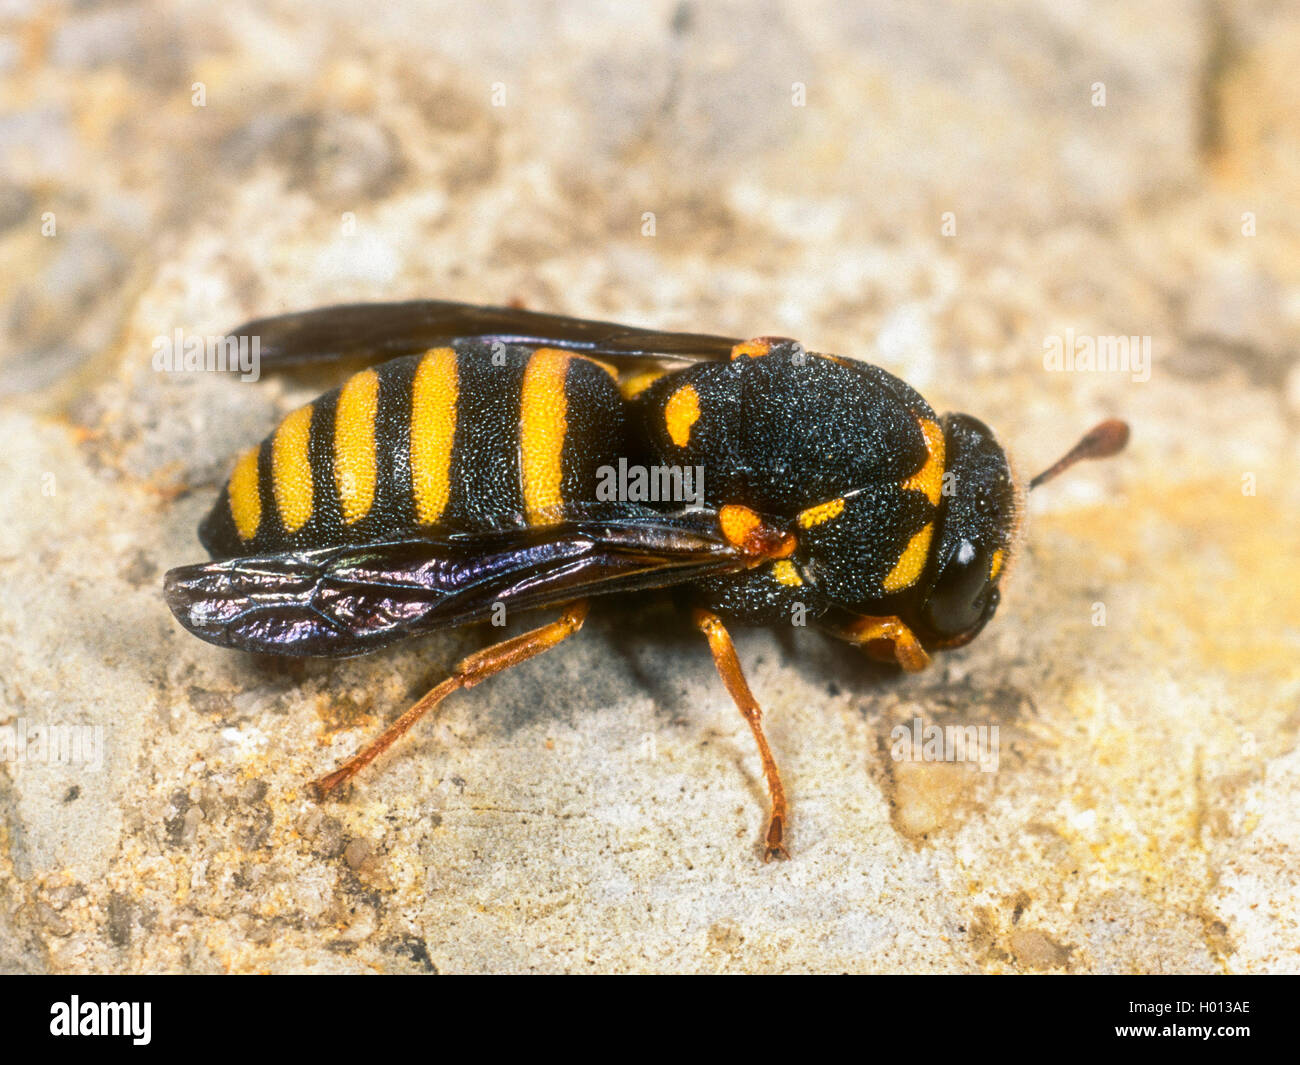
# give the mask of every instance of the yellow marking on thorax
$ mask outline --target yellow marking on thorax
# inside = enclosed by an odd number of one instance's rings
[[[309,459],[308,447],[313,406],[309,404],[289,414],[276,431],[272,443],[272,475],[274,496],[285,530],[292,535],[310,519],[313,509],[313,477]]]
[[[1003,567],[1004,559],[1004,550],[1000,548],[994,551],[990,564],[989,581],[996,580]]]
[[[827,502],[805,509],[798,514],[797,519],[801,527],[807,529],[838,517],[844,511],[845,503],[844,498],[837,498]]]
[[[676,390],[668,400],[664,409],[665,420],[668,433],[673,443],[679,447],[685,447],[689,442],[692,427],[700,416],[699,397],[695,388],[688,383]]]
[[[530,357],[524,373],[520,421],[520,455],[522,483],[527,521],[532,525],[552,524],[560,520],[563,504],[561,488],[563,447],[567,431],[567,402],[565,383],[569,364],[573,356],[558,349],[539,348]]]
[[[366,370],[351,377],[340,390],[336,406],[334,438],[334,477],[339,496],[344,524],[353,524],[367,515],[374,501],[376,477],[375,423],[378,410],[379,379],[375,370]]]
[[[764,338],[754,338],[732,346],[730,356],[732,360],[744,357],[756,358],[764,356],[769,353],[773,345],[770,339]]]
[[[237,463],[228,483],[228,493],[230,510],[239,537],[246,542],[256,535],[260,524],[261,506],[258,470],[260,446],[254,446],[243,453]]]
[[[656,381],[665,375],[666,371],[657,370],[638,372],[620,383],[620,393],[625,400],[632,400]]]
[[[456,352],[448,346],[429,350],[421,360],[413,380],[409,446],[413,492],[419,523],[433,524],[442,517],[449,501],[451,486],[451,466],[457,419],[459,387]]]
[[[901,487],[905,490],[915,490],[923,492],[934,506],[938,506],[941,497],[945,460],[945,442],[942,427],[932,419],[917,419],[923,434],[928,455],[926,462],[917,472],[902,482]]]
[[[885,592],[897,592],[909,587],[919,579],[925,567],[934,530],[934,523],[928,523],[912,537],[893,568],[881,584]]]
[[[720,526],[726,539],[734,545],[743,545],[749,535],[762,521],[761,517],[751,509],[742,505],[728,504],[722,507],[719,513]]]
[[[802,586],[803,582],[799,574],[792,563],[786,559],[772,563],[772,575],[777,582],[783,585],[793,587]]]

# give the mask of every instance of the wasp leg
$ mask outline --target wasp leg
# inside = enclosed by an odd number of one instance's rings
[[[758,746],[771,803],[770,815],[764,838],[765,862],[774,857],[789,858],[788,853],[783,843],[784,829],[788,816],[785,794],[778,769],[762,729],[761,711],[746,681],[729,634],[720,619],[714,613],[698,608],[693,611],[693,621],[708,640],[717,670],[733,700],[749,725]]]
[[[891,644],[894,657],[905,671],[916,672],[924,670],[930,664],[930,658],[911,629],[896,616],[861,616],[846,626],[832,630],[837,637],[855,645],[864,646],[874,641],[886,641]]]
[[[333,772],[313,782],[311,786],[318,799],[322,799],[349,780],[402,736],[422,717],[455,691],[470,688],[489,677],[550,649],[578,631],[582,626],[588,611],[588,601],[582,600],[571,604],[559,619],[531,631],[503,641],[469,656],[460,662],[451,676],[432,689],[386,729],[381,735]]]

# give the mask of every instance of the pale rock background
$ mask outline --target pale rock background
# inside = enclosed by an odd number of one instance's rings
[[[635,4],[59,3],[0,2],[0,725],[84,724],[103,728],[103,767],[0,763],[0,969],[11,971],[884,971],[1259,972],[1300,970],[1300,576],[1300,367],[1300,10],[1283,3],[801,2]],[[506,303],[672,328],[797,336],[811,348],[876,360],[920,388],[939,409],[968,409],[994,426],[1027,472],[1045,466],[1100,416],[1130,419],[1134,442],[1120,460],[1083,467],[1033,499],[1030,533],[999,616],[979,640],[918,677],[898,677],[809,632],[742,632],[737,639],[793,800],[792,862],[758,860],[765,802],[753,743],[695,635],[663,601],[607,608],[564,648],[451,702],[341,802],[315,807],[303,784],[353,750],[490,633],[461,630],[360,660],[278,668],[202,644],[178,628],[159,597],[164,570],[202,557],[193,531],[237,453],[332,379],[314,374],[246,384],[214,375],[154,373],[154,337],[223,332],[250,316],[347,300],[425,296]],[[889,728],[914,718],[1000,727],[998,771],[892,760]],[[1067,331],[1152,337],[1151,376],[1045,371],[1044,340]]]

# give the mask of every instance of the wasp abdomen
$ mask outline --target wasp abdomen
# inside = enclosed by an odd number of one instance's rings
[[[199,532],[213,558],[371,541],[420,527],[447,527],[472,533],[560,521],[568,504],[594,501],[598,467],[614,463],[626,451],[623,403],[612,371],[590,358],[557,349],[496,345],[467,341],[390,361],[350,377],[343,385],[288,415],[266,440],[243,454]]]

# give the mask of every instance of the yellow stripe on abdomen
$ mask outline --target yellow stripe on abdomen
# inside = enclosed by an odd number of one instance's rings
[[[558,349],[539,348],[531,356],[524,371],[520,413],[520,467],[526,517],[530,525],[552,524],[559,520],[562,510],[563,449],[567,430],[566,376],[572,356]]]
[[[658,370],[651,370],[638,373],[619,383],[620,393],[625,400],[632,400],[656,381],[665,375],[666,371]]]
[[[448,346],[429,350],[421,360],[413,380],[409,447],[413,492],[418,520],[422,524],[436,523],[442,516],[450,499],[451,481],[451,463],[457,420],[459,383],[456,352]]]
[[[306,405],[287,416],[276,431],[272,443],[272,467],[273,493],[283,526],[288,533],[294,533],[310,519],[313,508],[313,480],[308,448],[313,410],[312,405]]]
[[[364,518],[369,512],[374,501],[376,482],[375,424],[378,406],[379,380],[375,370],[367,370],[353,376],[341,387],[336,406],[334,437],[334,475],[344,523],[352,524]]]
[[[231,513],[236,530],[241,540],[248,541],[256,535],[260,524],[261,506],[258,467],[260,446],[255,446],[243,453],[236,465],[228,483],[228,494]]]

